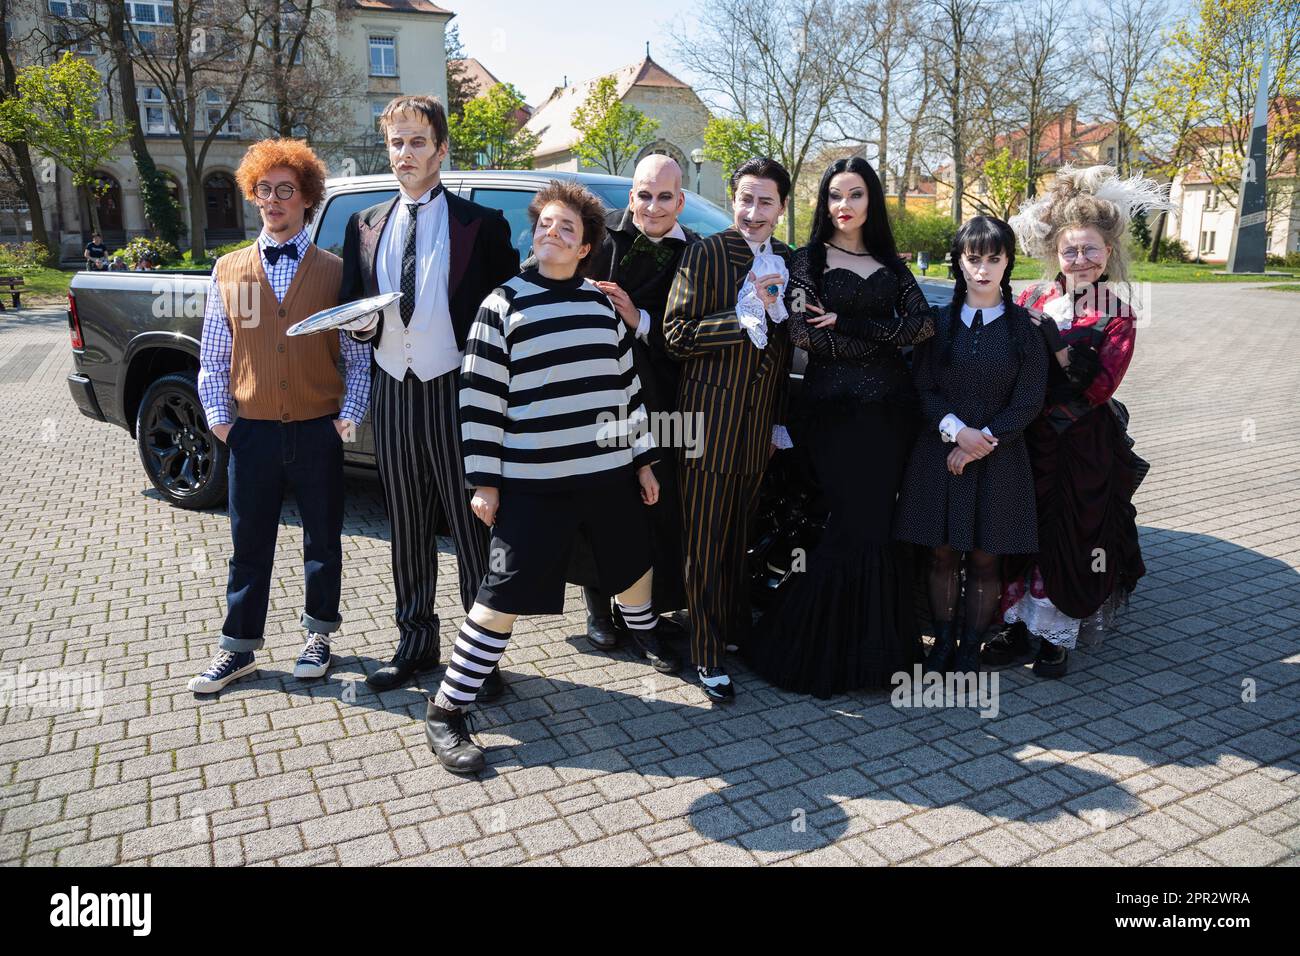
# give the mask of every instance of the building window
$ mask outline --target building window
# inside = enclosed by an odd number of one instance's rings
[[[204,114],[206,130],[217,130],[222,116],[229,104],[223,93],[216,90],[206,90]],[[224,127],[218,130],[218,136],[239,136],[242,132],[242,116],[237,110],[232,112]]]
[[[376,133],[380,132],[380,125],[379,121],[381,116],[385,109],[387,104],[383,102],[373,101],[371,103],[372,122]]]
[[[1114,146],[1107,146],[1107,163],[1113,165],[1115,160],[1115,155],[1116,151]]]
[[[165,105],[163,94],[160,88],[151,86],[139,86],[138,91],[138,99],[140,103],[140,121],[146,135],[163,135],[174,134],[178,132]]]
[[[82,0],[49,0],[48,5],[50,13],[57,17],[68,19],[88,19],[87,3]]]
[[[138,24],[155,24],[170,25],[174,23],[173,0],[135,0],[127,4],[132,22]]]
[[[370,75],[374,76],[393,77],[397,76],[395,48],[395,37],[369,36],[370,64]]]
[[[1209,211],[1213,211],[1219,209],[1219,194],[1217,189],[1211,188],[1207,193],[1207,199],[1205,208]]]
[[[1215,231],[1202,231],[1201,235],[1200,252],[1203,254],[1215,252]]]

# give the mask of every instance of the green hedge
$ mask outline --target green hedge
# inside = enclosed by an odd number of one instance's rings
[[[949,216],[931,213],[906,213],[902,215],[895,214],[890,218],[899,254],[912,253],[914,261],[917,253],[928,252],[933,264],[941,263],[949,252],[956,232],[956,225]]]

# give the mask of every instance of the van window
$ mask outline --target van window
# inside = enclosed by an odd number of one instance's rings
[[[531,189],[489,188],[474,188],[472,195],[472,201],[489,208],[497,209],[503,213],[509,225],[513,243],[520,255],[521,262],[527,258],[530,252],[533,231],[527,211],[536,191]]]
[[[331,198],[326,205],[315,239],[316,246],[338,255],[342,255],[346,226],[352,215],[379,203],[390,201],[398,191],[394,188],[360,192],[339,194]]]

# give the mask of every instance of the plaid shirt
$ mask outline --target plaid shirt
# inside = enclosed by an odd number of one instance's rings
[[[232,423],[234,419],[230,389],[230,369],[233,344],[228,321],[214,268],[207,296],[201,343],[198,383],[200,398],[209,427]],[[339,418],[360,424],[368,406],[370,345],[356,341],[340,330],[340,345],[345,364],[345,393]],[[279,244],[264,232],[257,237],[262,263],[269,283],[278,301],[282,301],[310,242],[305,228],[290,240],[298,249],[298,259],[282,255],[273,266],[266,260],[265,248]]]

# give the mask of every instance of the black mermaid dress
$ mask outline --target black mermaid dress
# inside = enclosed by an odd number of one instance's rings
[[[913,582],[908,548],[891,540],[891,521],[914,434],[915,398],[902,348],[933,335],[935,316],[911,274],[903,266],[882,268],[866,277],[841,267],[825,271],[810,262],[809,250],[799,250],[791,265],[792,306],[800,292],[838,318],[834,330],[815,329],[806,322],[817,315],[790,309],[791,342],[808,351],[809,361],[800,395],[789,419],[792,439],[815,483],[828,517],[819,540],[809,555],[792,555],[792,574],[742,649],[749,666],[772,683],[786,689],[826,698],[855,689],[887,687],[894,672],[910,669],[917,658],[919,633],[914,614]]]

